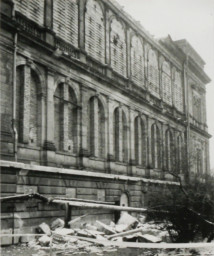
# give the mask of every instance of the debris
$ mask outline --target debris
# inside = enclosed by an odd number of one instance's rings
[[[73,235],[74,234],[74,230],[72,229],[62,228],[58,228],[54,231],[52,232],[55,234],[64,236],[62,235]]]
[[[58,218],[52,222],[51,226],[51,230],[54,230],[58,228],[63,228],[65,224],[65,223],[62,219]]]
[[[87,216],[89,214],[84,214],[86,215],[83,215],[74,219],[67,223],[70,225],[71,228],[72,224],[73,224],[78,221]]]
[[[43,232],[45,234],[49,236],[51,235],[51,230],[49,226],[45,223],[43,223],[39,225],[39,227]]]
[[[129,227],[129,226],[125,224],[118,224],[120,225],[116,225],[115,228],[116,232],[120,233],[125,231],[130,228]]]
[[[116,234],[116,231],[111,227],[97,220],[96,222],[106,230],[111,233],[114,234]]]
[[[123,224],[128,225],[128,226],[133,224],[137,222],[138,224],[138,220],[137,219],[126,212],[122,212],[121,215],[120,219],[119,219],[117,224]]]
[[[156,243],[160,243],[161,241],[162,240],[158,237],[156,237],[152,235],[148,234],[143,234],[145,235],[141,235],[142,238],[149,242]]]
[[[112,235],[107,236],[108,240],[109,239],[116,237],[123,237],[127,235],[129,235],[135,233],[142,232],[142,227],[137,229],[136,229],[123,232]]]
[[[45,236],[40,237],[38,241],[39,241],[40,245],[44,246],[48,246],[50,244],[51,240],[51,238],[47,235],[43,235]]]

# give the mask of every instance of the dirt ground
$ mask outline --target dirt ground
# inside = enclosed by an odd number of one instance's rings
[[[86,256],[86,255],[95,256],[101,255],[106,256],[214,256],[214,248],[202,248],[195,250],[179,250],[169,249],[165,250],[155,249],[145,249],[121,248],[107,252],[105,252],[102,254],[93,253],[81,252],[70,253],[65,251],[52,251],[51,255],[48,247],[46,250],[39,250],[39,251],[28,247],[24,244],[23,244],[21,245],[6,246],[1,248],[1,256],[51,256],[67,256],[71,255]]]

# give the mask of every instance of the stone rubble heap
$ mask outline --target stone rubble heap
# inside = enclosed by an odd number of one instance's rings
[[[145,216],[134,217],[125,212],[124,211],[116,225],[113,221],[108,225],[107,225],[97,220],[94,224],[79,222],[79,228],[74,227],[75,219],[69,222],[71,228],[64,228],[65,224],[64,221],[58,218],[49,225],[45,223],[40,224],[37,230],[40,234],[39,238],[29,242],[28,246],[38,250],[38,254],[34,254],[34,256],[41,255],[49,255],[50,251],[53,251],[54,255],[81,255],[85,254],[94,255],[103,255],[106,253],[110,253],[110,255],[117,251],[118,248],[124,248],[127,246],[125,242],[144,242],[155,243],[168,242],[170,241],[168,233],[165,223],[157,224],[153,222],[145,222]],[[81,219],[82,218],[78,218],[77,221]]]

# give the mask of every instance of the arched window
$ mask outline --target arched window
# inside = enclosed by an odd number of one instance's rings
[[[18,140],[19,142],[23,142],[23,129],[24,111],[24,66],[19,66],[18,68],[17,66],[16,77],[16,124],[18,135]]]
[[[135,155],[136,165],[145,166],[146,162],[146,142],[145,129],[145,125],[142,119],[138,116],[139,117],[136,117],[134,122],[135,142]]]
[[[166,167],[168,171],[173,171],[174,167],[174,153],[175,155],[173,144],[173,139],[172,132],[169,130],[167,130],[165,136],[165,149],[166,163]]]
[[[57,36],[77,47],[78,45],[78,5],[76,1],[77,0],[68,1],[70,0],[54,0],[53,3],[53,30],[56,34]]]
[[[181,76],[180,72],[177,72],[176,70],[175,74],[174,89],[174,90],[175,107],[180,111],[183,112],[183,90],[182,85]]]
[[[163,101],[170,105],[172,104],[172,97],[171,80],[171,73],[170,66],[168,62],[164,61],[162,65],[162,85],[163,97]]]
[[[18,141],[30,144],[30,145],[39,146],[41,142],[41,118],[42,120],[41,114],[40,81],[38,76],[35,71],[28,66],[18,66],[17,69],[17,73],[16,80],[17,84],[16,101],[16,122],[18,134]]]
[[[104,19],[102,10],[98,1],[94,0],[88,0],[86,5],[85,22],[85,48],[88,54],[103,63],[104,63],[105,59],[105,34]]]
[[[182,152],[182,137],[179,135],[177,138],[177,146],[176,144],[177,150],[176,149],[177,153],[177,166],[176,164],[177,168],[177,172],[180,173],[182,172],[182,159],[183,161]]]
[[[202,112],[201,99],[199,95],[195,95],[193,99],[193,115],[195,119],[199,122],[201,122],[202,118]]]
[[[41,25],[44,25],[44,11],[45,1],[43,0],[36,1],[34,0],[15,0],[16,8],[16,10],[23,14],[24,15],[31,20]]]
[[[155,52],[151,49],[150,49],[148,53],[148,75],[149,89],[152,94],[156,96],[159,96],[159,78],[158,61],[157,56]]]
[[[142,86],[144,82],[144,62],[143,47],[141,41],[137,36],[133,36],[132,38],[131,45],[131,72],[132,80],[138,84],[138,85]]]
[[[71,152],[76,153],[77,151],[77,139],[78,135],[77,130],[78,124],[77,115],[78,117],[77,106],[77,100],[74,92],[72,88],[69,85],[68,90],[68,103],[67,101],[68,109],[68,137],[67,150]]]
[[[33,70],[31,70],[31,74],[30,99],[30,110],[29,129],[29,144],[36,145],[40,142],[41,132],[41,121],[40,123],[41,117],[41,109],[39,101],[39,92],[38,88],[39,82],[38,76],[36,74]]]
[[[202,161],[203,157],[202,156],[202,152],[201,148],[197,148],[196,151],[196,171],[198,175],[202,174],[203,173],[202,166]]]
[[[126,116],[123,110],[119,108],[116,108],[114,112],[114,145],[115,159],[116,161],[127,162],[128,160],[127,143],[127,121]]]
[[[78,113],[77,110],[77,100],[74,91],[71,86],[65,83],[60,83],[57,87],[54,94],[54,129],[55,143],[56,149],[66,151],[73,153],[77,153],[77,135],[78,137],[77,128],[78,127],[77,120]]]
[[[152,159],[153,167],[156,168],[160,168],[161,166],[161,158],[160,141],[160,131],[157,125],[155,124],[153,124],[151,128],[151,145]]]
[[[89,120],[88,138],[90,154],[92,156],[104,158],[105,156],[105,119],[104,108],[100,100],[96,97],[92,97],[89,101],[89,106],[88,110]]]
[[[54,94],[54,138],[56,149],[61,150],[63,150],[63,140],[64,122],[64,117],[63,119],[64,113],[64,84],[62,83],[57,86],[57,87]]]
[[[115,71],[123,76],[127,77],[126,70],[126,41],[125,32],[123,26],[120,22],[115,19],[113,19],[111,25],[110,41],[111,55],[111,66],[113,69]]]

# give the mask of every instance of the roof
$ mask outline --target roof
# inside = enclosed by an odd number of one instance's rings
[[[173,42],[187,55],[191,56],[193,60],[197,63],[203,68],[206,63],[205,62],[192,46],[190,44],[186,39],[180,39],[182,40],[177,40]]]

